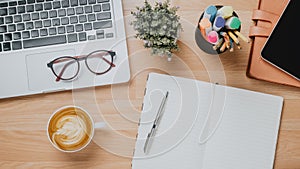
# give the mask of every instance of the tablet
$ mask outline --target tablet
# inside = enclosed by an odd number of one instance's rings
[[[288,4],[265,44],[261,52],[261,55],[263,59],[300,81],[300,25],[299,27],[300,21],[300,0],[290,0]]]

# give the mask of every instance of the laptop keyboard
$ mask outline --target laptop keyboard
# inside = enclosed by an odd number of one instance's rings
[[[38,47],[52,45],[72,43],[87,41],[91,41],[99,39],[114,38],[115,32],[113,28],[111,0],[22,0],[18,1],[0,2],[0,52],[11,51]]]

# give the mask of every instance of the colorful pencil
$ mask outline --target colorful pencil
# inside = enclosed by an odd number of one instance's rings
[[[213,46],[213,49],[216,50],[221,47],[221,46],[223,43],[224,39],[222,38],[220,38],[217,44]]]
[[[246,37],[238,31],[236,30],[232,31],[240,38],[244,41],[248,43],[250,43],[250,39]]]
[[[225,51],[226,47],[226,42],[223,42],[222,46],[221,44],[220,52],[221,52]]]
[[[237,44],[239,44],[240,43],[236,36],[230,31],[227,32],[227,33],[233,41]]]
[[[233,52],[234,50],[234,44],[232,39],[230,39],[230,50],[228,51]]]

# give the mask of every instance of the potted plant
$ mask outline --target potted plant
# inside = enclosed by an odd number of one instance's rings
[[[134,16],[135,20],[131,22],[131,24],[136,32],[136,38],[140,39],[144,41],[144,48],[151,48],[152,52],[151,53],[155,55],[167,56],[169,61],[171,60],[172,54],[175,51],[179,50],[178,46],[177,41],[179,37],[182,26],[180,22],[180,17],[176,14],[179,7],[170,7],[170,1],[168,0],[162,3],[157,1],[153,7],[147,0],[144,1],[144,6],[140,7],[136,7],[137,11],[133,11],[130,13]]]

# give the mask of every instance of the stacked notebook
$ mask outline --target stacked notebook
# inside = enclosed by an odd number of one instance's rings
[[[272,65],[268,63],[261,58],[261,51],[264,45],[282,13],[284,10],[289,0],[259,0],[258,8],[253,11],[253,15],[252,18],[254,22],[255,20],[255,25],[250,28],[249,36],[253,39],[252,44],[251,52],[250,54],[247,72],[247,76],[249,77],[267,81],[282,84],[291,86],[300,87],[300,81],[299,81]]]
[[[215,169],[219,168],[226,169],[272,169],[275,155],[283,101],[282,97],[214,84],[195,80],[154,73],[150,73],[148,79],[144,97],[143,108],[140,120],[134,155],[132,162],[132,169],[175,169],[179,168],[190,169]],[[163,114],[155,135],[153,138],[151,147],[147,153],[144,152],[144,147],[147,136],[151,129],[162,99],[168,90],[169,94],[165,105]]]

